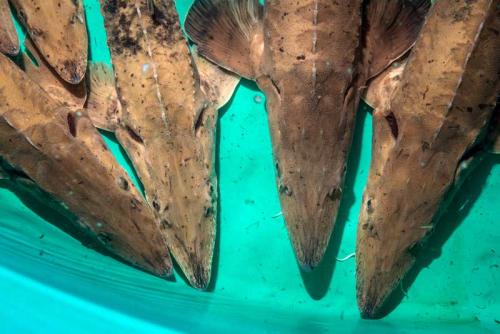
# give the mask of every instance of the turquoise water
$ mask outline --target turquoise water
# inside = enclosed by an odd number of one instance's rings
[[[230,104],[221,112],[218,156],[221,206],[218,247],[214,264],[215,278],[210,292],[193,291],[178,275],[175,282],[167,282],[133,269],[88,249],[49,223],[62,218],[50,214],[42,206],[24,202],[8,188],[0,188],[0,290],[3,302],[0,306],[0,332],[68,332],[109,332],[154,333],[212,331],[266,332],[287,331],[299,332],[348,331],[356,332],[393,330],[400,333],[429,331],[452,332],[498,332],[500,316],[498,282],[500,275],[500,231],[498,227],[500,172],[500,158],[488,154],[466,181],[447,209],[418,264],[418,270],[401,285],[402,301],[389,316],[379,321],[360,321],[356,305],[354,258],[341,262],[334,260],[354,252],[356,223],[370,162],[371,116],[366,107],[360,110],[354,146],[351,156],[346,190],[339,219],[326,259],[314,273],[301,273],[295,261],[282,217],[274,177],[270,140],[264,103],[254,97],[262,95],[253,83],[241,82]],[[110,62],[109,53],[105,45],[105,36],[96,0],[86,0],[92,61]],[[106,141],[125,166],[126,161],[111,136]],[[183,18],[191,1],[178,1],[179,12]]]

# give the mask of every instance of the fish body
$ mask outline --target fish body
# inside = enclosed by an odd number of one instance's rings
[[[278,187],[283,213],[298,261],[303,269],[310,270],[317,266],[323,257],[331,235],[344,189],[344,179],[360,93],[367,81],[392,63],[408,50],[413,43],[429,5],[429,1],[337,1],[317,0],[297,1],[287,0],[267,1],[262,8],[256,0],[233,1],[223,0],[197,0],[186,18],[186,31],[197,45],[201,54],[219,65],[244,77],[256,81],[267,97],[267,107],[274,154]]]
[[[358,227],[357,250],[357,299],[362,316],[369,318],[378,317],[385,300],[413,264],[415,259],[412,248],[423,240],[432,229],[440,205],[445,195],[459,176],[462,165],[467,164],[467,155],[491,118],[499,91],[500,55],[500,45],[497,35],[500,22],[498,1],[479,0],[475,1],[438,1],[431,10],[404,70],[398,80],[400,84],[391,84],[394,90],[386,92],[388,101],[382,98],[374,113],[374,133],[372,161],[368,183],[364,194]]]
[[[202,91],[199,75],[182,32],[173,1],[101,1],[115,75],[118,95],[122,111],[116,131],[117,138],[129,155],[144,186],[147,200],[154,210],[172,253],[192,286],[203,289],[207,287],[210,280],[211,266],[216,230],[218,190],[214,163],[217,114],[217,109]]]
[[[145,202],[125,172],[114,159],[97,131],[84,111],[72,111],[63,105],[51,99],[47,93],[5,56],[0,55],[0,135],[0,156],[11,166],[19,170],[27,177],[31,187],[34,182],[76,216],[76,226],[91,236],[103,247],[122,260],[151,273],[164,277],[171,276],[172,266],[167,247],[151,209]]]
[[[322,258],[332,231],[343,191],[343,182],[354,123],[358,87],[356,82],[358,45],[360,40],[361,16],[361,1],[336,2],[316,0],[312,1],[275,1],[268,3],[264,17],[265,38],[262,72],[256,80],[268,98],[269,117],[279,192],[284,215],[298,261],[304,269],[313,269]]]

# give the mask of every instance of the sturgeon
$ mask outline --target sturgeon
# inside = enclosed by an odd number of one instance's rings
[[[194,63],[186,40],[183,35],[173,1],[147,0],[119,1],[101,1],[116,83],[121,112],[119,119],[106,117],[96,112],[95,117],[102,121],[110,120],[106,127],[115,129],[116,136],[130,158],[144,186],[147,200],[152,207],[173,255],[191,285],[196,288],[204,289],[209,285],[216,230],[218,188],[215,172],[215,144],[218,106],[228,100],[219,94],[231,95],[238,81],[236,77],[214,69],[216,76],[209,82],[202,78]],[[212,85],[214,79],[225,88],[220,88]],[[217,96],[217,102],[209,96]]]
[[[87,235],[93,237],[97,243],[120,259],[141,269],[162,277],[169,277],[172,272],[172,264],[166,244],[151,208],[146,204],[128,176],[115,160],[84,111],[72,111],[63,105],[51,99],[47,93],[5,56],[0,54],[0,126],[0,156],[10,165],[28,178],[27,188],[32,188],[34,182],[76,216],[75,225]]]
[[[356,257],[357,265],[357,298],[362,317],[368,318],[379,317],[385,300],[416,261],[412,250],[414,246],[422,242],[431,231],[437,219],[436,215],[445,195],[457,181],[473,155],[481,133],[491,119],[500,87],[500,42],[497,35],[500,30],[500,2],[496,0],[482,0],[472,1],[462,0],[458,1],[437,1],[431,11],[404,69],[391,69],[384,74],[384,79],[373,85],[367,99],[375,105],[373,124],[374,131],[372,160],[368,184],[364,193],[358,228]]]
[[[381,72],[412,47],[431,1],[375,1],[349,0],[341,1],[319,0],[284,0],[266,1],[264,8],[255,0],[197,0],[189,11],[185,24],[188,35],[198,46],[200,54],[217,64],[247,79],[255,80],[266,96],[279,193],[284,216],[298,262],[304,270],[311,270],[321,261],[333,230],[344,187],[344,178],[360,92],[369,80]]]

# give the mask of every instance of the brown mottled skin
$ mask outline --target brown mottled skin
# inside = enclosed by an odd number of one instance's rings
[[[415,261],[410,248],[423,240],[432,228],[433,220],[444,195],[454,183],[458,167],[464,155],[472,146],[491,117],[499,91],[500,47],[497,34],[500,29],[498,0],[479,0],[475,1],[438,1],[432,9],[407,64],[401,80],[389,103],[384,103],[374,112],[374,128],[373,157],[369,180],[363,199],[358,228],[357,253],[357,299],[362,316],[370,318],[379,316],[379,311],[385,300]]]
[[[44,58],[65,81],[74,84],[81,82],[84,77],[86,72],[88,52],[88,41],[83,4],[81,0],[60,0],[56,1],[38,0],[13,0],[11,1],[17,12],[17,16],[27,29],[33,42],[39,49]]]
[[[47,93],[5,56],[0,55],[0,135],[0,156],[12,166],[22,171],[32,180],[76,215],[79,227],[93,236],[110,252],[127,262],[159,276],[167,276],[171,274],[172,266],[167,247],[150,207],[146,205],[139,192],[108,150],[99,134],[83,111],[73,112],[50,98]]]
[[[198,46],[201,54],[219,65],[244,77],[255,80],[266,95],[280,197],[285,219],[298,262],[306,270],[313,269],[322,259],[334,226],[340,202],[342,198],[347,159],[352,137],[359,95],[368,80],[377,75],[411,48],[430,4],[426,0],[345,1],[310,0],[306,1],[279,0],[266,2],[264,8],[255,0],[196,0],[186,19],[186,31]]]
[[[361,1],[290,1],[280,0],[267,3],[264,18],[265,43],[262,70],[263,74],[257,78],[257,82],[268,98],[268,109],[281,203],[298,261],[304,269],[314,268],[322,258],[332,231],[343,191],[343,181],[354,124],[358,93],[356,79],[358,69],[356,64],[361,22]],[[290,29],[291,25],[302,29]]]
[[[66,106],[73,111],[79,110],[83,108],[87,99],[87,90],[85,80],[77,84],[71,84],[62,79],[48,63],[33,44],[28,35],[24,42],[25,47],[34,59],[37,64],[35,65],[28,54],[23,52],[22,54],[24,70],[31,80],[35,82],[55,101]]]
[[[179,24],[173,1],[153,1],[153,6],[149,7],[146,1],[101,1],[117,84],[118,94],[122,107],[121,125],[115,134],[129,155],[144,186],[148,202],[154,209],[172,253],[189,281],[196,288],[206,288],[209,283],[214,242],[217,212],[217,187],[214,165],[214,145],[217,111],[210,105],[201,91],[197,73]]]
[[[11,13],[9,5],[7,0],[0,0],[0,52],[9,55],[16,55],[19,51],[20,47],[18,38],[14,23],[11,17]]]

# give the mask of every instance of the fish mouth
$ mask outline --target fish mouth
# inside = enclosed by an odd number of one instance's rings
[[[374,225],[372,220],[359,219],[356,259],[356,285],[358,306],[362,319],[379,319],[387,315],[385,308],[389,296],[391,296],[397,287],[414,264],[415,258],[407,247],[399,245],[395,237],[388,232],[384,232]]]
[[[336,221],[341,198],[327,198],[319,204],[309,205],[296,205],[290,203],[288,198],[283,200],[284,206],[284,216],[298,264],[304,272],[310,272],[320,265],[326,252]]]
[[[328,239],[325,245],[319,245],[318,242],[315,246],[309,245],[301,245],[298,251],[296,251],[297,255],[297,260],[302,271],[307,272],[311,272],[321,263],[325,253],[328,242]]]
[[[171,248],[172,254],[175,261],[176,267],[180,276],[193,288],[200,291],[204,291],[208,290],[211,282],[211,271],[212,257],[208,258],[205,254],[201,255],[197,252],[193,252],[189,253],[183,249],[182,250],[176,249],[175,250]]]
[[[362,279],[358,276],[357,283],[357,293],[358,307],[360,312],[360,316],[364,319],[381,319],[384,315],[381,310],[384,305],[388,295],[389,295],[392,290],[394,283],[394,281],[389,284],[386,283],[386,277],[384,280],[382,271],[366,278],[366,281]]]
[[[166,257],[162,258],[164,259],[159,259],[159,261],[155,264],[148,262],[147,263],[140,266],[142,269],[152,273],[156,276],[166,279],[170,279],[173,277],[173,273],[172,264],[170,258]]]
[[[197,212],[199,214],[193,214],[190,219],[182,216],[178,214],[188,209],[176,210],[176,214],[169,217],[162,215],[161,224],[162,233],[166,239],[171,254],[175,260],[179,273],[187,282],[192,287],[199,290],[207,290],[211,281],[211,272],[212,260],[215,247],[215,239],[217,224],[217,214],[216,210],[203,209],[210,207],[211,202],[195,210],[191,206],[192,213]]]
[[[205,268],[200,261],[199,261],[194,260],[192,266],[192,274],[189,280],[191,285],[196,289],[204,291],[207,289],[210,283],[210,278],[211,274],[209,269]]]

